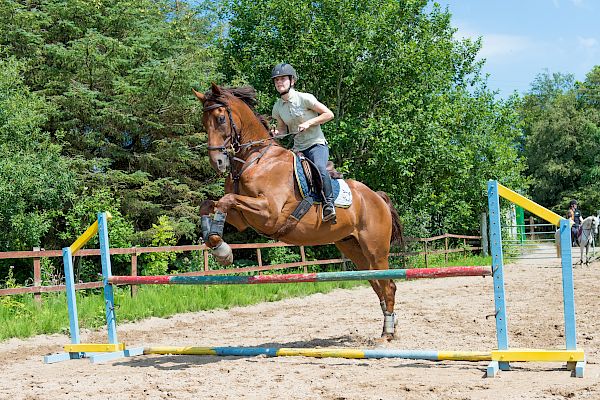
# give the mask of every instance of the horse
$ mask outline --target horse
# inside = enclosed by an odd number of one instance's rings
[[[595,237],[598,233],[598,229],[600,224],[600,218],[597,216],[589,216],[583,220],[579,236],[580,256],[580,264],[584,264],[584,249],[585,251],[585,265],[589,264],[590,259],[589,254],[589,250],[591,246],[593,255],[595,257]]]
[[[577,232],[576,238],[572,239],[575,242],[579,244],[580,250],[580,259],[579,264],[589,264],[590,260],[589,253],[590,246],[592,248],[593,258],[595,255],[595,238],[598,234],[600,222],[600,215],[598,216],[589,216],[583,220],[580,227]],[[557,231],[555,235],[555,240],[557,247],[557,256],[560,256],[560,242],[559,231]],[[584,250],[585,252],[585,261],[584,258]]]
[[[223,265],[233,263],[232,250],[223,239],[223,223],[227,222],[242,231],[249,227],[266,236],[294,245],[319,245],[332,243],[361,270],[374,269],[384,270],[389,268],[388,260],[391,244],[397,242],[403,245],[403,230],[398,213],[385,192],[376,192],[357,180],[346,180],[352,194],[352,204],[347,208],[337,209],[337,223],[322,222],[321,206],[310,203],[308,212],[299,220],[292,214],[303,200],[294,177],[295,153],[279,145],[272,136],[264,118],[255,112],[256,94],[252,87],[224,88],[213,83],[209,91],[202,93],[192,89],[194,94],[203,104],[202,123],[207,134],[207,148],[212,168],[222,174],[228,173],[225,183],[225,195],[217,201],[205,200],[200,209],[203,238],[216,260]],[[396,286],[391,279],[369,281],[379,300],[384,317],[383,331],[380,340],[384,342],[394,339],[397,322],[394,311]]]

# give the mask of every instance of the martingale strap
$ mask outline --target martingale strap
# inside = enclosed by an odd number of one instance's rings
[[[312,199],[303,198],[303,199],[298,205],[295,209],[290,216],[292,218],[298,221],[309,211],[312,206]]]
[[[313,204],[311,199],[303,198],[302,200],[288,217],[282,226],[274,233],[268,236],[277,239],[291,231],[298,224],[301,219],[311,208]]]

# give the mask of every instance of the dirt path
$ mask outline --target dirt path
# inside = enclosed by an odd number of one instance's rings
[[[600,324],[599,320],[600,262],[575,269],[578,344],[587,354],[586,378],[575,379],[559,364],[515,363],[512,370],[492,379],[483,378],[487,362],[434,362],[390,359],[377,360],[316,359],[299,357],[277,358],[252,357],[144,356],[93,365],[84,359],[51,365],[42,364],[42,355],[59,351],[69,338],[60,335],[46,336],[0,343],[0,399],[251,399],[600,399]],[[167,319],[152,318],[138,323],[119,326],[120,339],[130,346],[166,345],[304,347],[374,347],[382,325],[381,312],[374,293],[367,287],[226,310],[184,314]],[[398,339],[385,347],[411,349],[466,350],[490,350],[496,346],[494,317],[485,318],[493,313],[492,278],[467,277],[398,283],[397,310],[400,320]],[[506,277],[510,342],[513,347],[564,348],[560,270],[556,260],[526,260],[507,266]],[[105,342],[105,332],[83,332],[82,342]]]

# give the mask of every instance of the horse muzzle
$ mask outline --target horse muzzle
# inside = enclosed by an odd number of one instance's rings
[[[218,153],[210,157],[213,168],[218,172],[222,174],[226,173],[230,165],[229,159],[227,155],[222,153]]]

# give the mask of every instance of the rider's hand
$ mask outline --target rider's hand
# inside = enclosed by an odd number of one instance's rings
[[[279,135],[279,133],[278,129],[274,128],[271,128],[270,132],[271,136],[275,136]]]
[[[302,132],[310,127],[312,125],[307,121],[299,125],[298,126],[298,131],[301,132]]]

